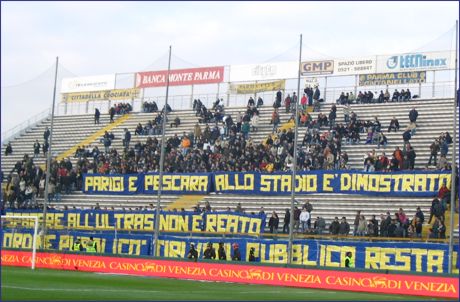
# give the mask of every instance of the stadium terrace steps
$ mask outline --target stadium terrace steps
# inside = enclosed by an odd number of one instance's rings
[[[176,200],[172,203],[168,204],[168,206],[164,209],[167,210],[172,210],[176,209],[177,210],[181,210],[182,208],[187,209],[189,209],[198,204],[205,196],[203,195],[182,195]]]
[[[157,201],[157,195],[137,195],[133,196],[121,195],[88,195],[77,191],[67,195],[63,194],[61,201],[57,202],[53,200],[50,204],[52,206],[61,209],[66,205],[69,207],[73,206],[86,208],[90,208],[97,203],[99,203],[101,207],[110,207],[112,206],[116,209],[127,208],[144,207],[152,205],[155,206]],[[165,208],[176,201],[181,196],[171,195],[162,195],[160,201],[160,207]],[[43,198],[38,201],[43,203]]]
[[[122,116],[116,120],[112,123],[110,123],[101,129],[92,134],[73,146],[67,150],[59,154],[55,159],[59,162],[63,159],[74,155],[78,147],[91,144],[107,131],[111,131],[111,130],[119,125],[123,124],[125,121],[129,119],[130,115],[131,114],[127,114]],[[44,163],[41,167],[42,169],[46,169],[46,167]]]

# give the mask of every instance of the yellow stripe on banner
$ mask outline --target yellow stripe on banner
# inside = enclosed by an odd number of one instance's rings
[[[131,114],[126,114],[117,119],[112,123],[110,123],[105,127],[99,130],[83,140],[69,149],[60,154],[55,158],[58,162],[67,157],[74,154],[79,146],[86,145],[88,145],[92,143],[97,139],[104,135],[105,131],[109,131],[123,123],[130,118]],[[40,166],[44,171],[46,168],[45,163]]]
[[[175,208],[179,210],[182,208],[186,209],[186,210],[191,208],[194,206],[206,196],[203,195],[183,195],[175,201],[169,204],[166,208],[166,210],[172,210]]]

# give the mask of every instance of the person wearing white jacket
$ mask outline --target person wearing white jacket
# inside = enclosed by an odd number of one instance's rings
[[[310,219],[310,213],[304,208],[303,208],[299,218],[301,224],[302,232],[305,233],[305,232],[308,228],[308,222]]]
[[[257,113],[254,113],[254,114],[251,120],[252,131],[256,132],[258,129],[259,121],[259,117]]]

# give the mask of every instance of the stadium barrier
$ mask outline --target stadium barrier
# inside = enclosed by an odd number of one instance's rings
[[[293,243],[293,264],[300,265],[324,267],[344,267],[346,252],[352,252],[355,260],[355,267],[359,269],[366,269],[430,273],[448,273],[448,244],[431,243],[336,241],[330,240],[301,240],[295,239]],[[236,238],[197,237],[166,235],[159,235],[157,250],[159,256],[173,258],[185,258],[189,251],[190,243],[194,243],[198,252],[199,258],[203,258],[203,253],[207,243],[212,242],[217,251],[217,243],[223,242],[227,255],[227,259],[231,259],[233,244],[238,243],[243,261],[249,261],[249,250],[254,247],[255,262],[277,264],[286,264],[288,257],[288,240],[234,237]],[[101,232],[67,231],[49,230],[45,237],[45,250],[72,251],[73,245],[77,238],[85,245],[91,236],[97,244],[97,251],[102,254],[149,256],[153,255],[154,243],[153,234],[133,234],[126,232]],[[31,229],[18,230],[4,229],[2,233],[2,248],[32,249],[33,234]],[[458,273],[458,246],[454,246],[453,261],[453,271]],[[42,246],[40,235],[38,246]]]
[[[185,279],[256,284],[261,284],[307,288],[395,294],[450,298],[458,298],[459,283],[456,277],[440,277],[413,275],[391,274],[346,271],[342,270],[328,270],[297,268],[265,266],[259,265],[227,264],[220,262],[199,262],[136,258],[127,258],[77,254],[50,253],[41,252],[37,254],[37,267],[41,268],[122,274]],[[2,265],[7,266],[30,266],[31,256],[29,252],[21,251],[3,250],[1,255]]]

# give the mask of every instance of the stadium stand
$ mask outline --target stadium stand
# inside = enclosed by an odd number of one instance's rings
[[[365,144],[365,133],[361,133],[361,143],[348,145],[342,141],[342,150],[348,154],[350,168],[362,171],[365,156],[374,148],[379,155],[383,150],[390,159],[395,147],[403,147],[402,133],[409,123],[409,111],[415,107],[419,114],[417,121],[417,131],[410,142],[416,153],[415,169],[425,169],[430,155],[430,144],[442,133],[446,131],[452,133],[452,99],[422,100],[418,99],[406,102],[378,104],[358,104],[350,106],[350,110],[356,113],[360,120],[372,120],[377,116],[388,139],[388,146],[378,149],[376,144],[372,145]],[[53,156],[57,156],[58,160],[69,157],[74,166],[79,159],[73,155],[78,146],[97,146],[101,152],[105,149],[102,138],[105,131],[113,132],[115,138],[110,148],[122,153],[125,128],[131,132],[131,147],[138,142],[145,143],[149,137],[156,136],[159,140],[160,135],[134,135],[136,127],[139,123],[144,125],[156,117],[158,113],[133,113],[124,116],[114,123],[109,123],[109,115],[101,115],[101,124],[94,125],[93,115],[61,116],[55,117],[53,144]],[[353,232],[353,219],[357,210],[361,210],[367,221],[374,214],[379,221],[381,215],[388,211],[393,214],[402,207],[410,220],[414,216],[416,208],[420,207],[427,218],[431,204],[431,198],[406,197],[402,198],[374,197],[370,200],[367,196],[330,194],[323,194],[297,196],[299,209],[307,199],[313,204],[312,223],[319,216],[324,218],[328,224],[337,216],[346,216]],[[52,201],[49,205],[59,208],[67,207],[92,208],[97,202],[102,207],[130,210],[130,208],[147,207],[156,200],[156,196],[144,196],[84,195],[79,191],[74,191],[70,194],[63,194],[61,202]],[[204,197],[199,202],[202,206],[208,201],[215,210],[235,209],[235,199],[240,202],[247,213],[259,211],[262,205],[268,214],[275,210],[280,217],[280,227],[283,225],[284,210],[290,206],[290,197],[282,197],[219,195],[212,194]],[[33,144],[37,139],[42,145],[44,128],[50,125],[50,121],[46,120],[21,136],[11,141],[13,153],[7,156],[2,156],[2,170],[5,176],[3,182],[5,184],[7,176],[18,161],[22,160],[24,154],[33,155]],[[173,110],[168,116],[166,131],[167,137],[191,132],[200,119],[192,110]],[[270,123],[273,108],[267,105],[259,108],[260,116],[257,132],[250,132],[250,138],[256,143],[260,143],[271,135],[273,127]],[[175,204],[178,196],[162,195],[161,207],[170,209],[184,207],[190,210],[196,201]],[[289,128],[288,120],[292,116],[281,107],[279,112],[281,121],[280,127]],[[246,107],[225,108],[225,115],[231,115],[235,121],[236,115],[245,113]],[[399,120],[400,128],[397,132],[386,132],[393,116]],[[337,113],[336,124],[344,123],[343,105],[337,105]],[[320,112],[328,116],[332,103],[326,103],[321,108]],[[42,151],[39,157],[34,159],[34,163],[44,167],[44,159]],[[298,138],[300,147],[305,133],[305,127],[300,127]],[[182,121],[178,127],[168,127],[177,116]],[[329,127],[322,125],[320,132],[328,131]],[[312,118],[316,120],[318,112],[311,112]],[[451,160],[451,149],[446,159]],[[206,124],[200,123],[202,130]],[[39,204],[43,200],[38,198]],[[4,151],[6,144],[1,148]]]

